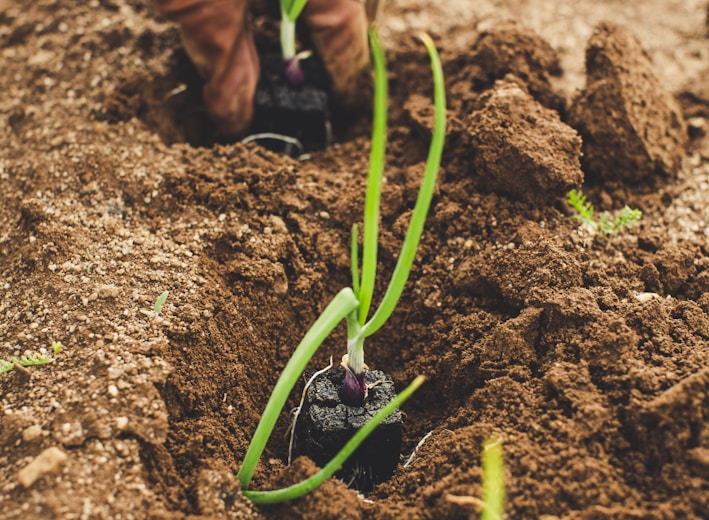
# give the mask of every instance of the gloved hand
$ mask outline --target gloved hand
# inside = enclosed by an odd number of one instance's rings
[[[220,131],[229,134],[242,133],[247,129],[253,116],[253,99],[259,76],[259,62],[252,36],[247,9],[248,0],[154,0],[157,10],[180,23],[182,40],[186,51],[204,79],[204,99],[210,115]],[[361,90],[360,79],[369,62],[367,38],[367,19],[364,4],[357,0],[309,0],[299,18],[309,30],[315,50],[323,61],[332,78],[335,101],[342,109],[354,105]]]

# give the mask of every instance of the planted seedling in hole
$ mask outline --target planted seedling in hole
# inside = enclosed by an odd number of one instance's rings
[[[595,217],[595,211],[592,204],[581,190],[572,189],[568,194],[568,204],[575,209],[577,213],[571,217],[582,222],[587,228],[597,233],[603,238],[607,238],[616,233],[624,229],[628,229],[642,217],[642,212],[638,209],[632,209],[626,205],[614,219],[608,211],[604,211],[597,220]]]
[[[396,265],[382,300],[372,316],[368,318],[373,296],[376,276],[381,187],[383,175],[386,138],[387,84],[384,54],[376,32],[371,30],[370,37],[375,73],[375,84],[373,134],[363,220],[362,263],[360,267],[357,242],[358,226],[353,224],[351,243],[352,260],[351,267],[353,290],[360,304],[347,315],[347,358],[342,362],[346,370],[345,383],[342,390],[343,401],[350,406],[360,406],[367,398],[367,387],[363,384],[365,368],[364,359],[364,340],[379,330],[387,321],[395,309],[409,276],[420,240],[433,195],[445,139],[446,123],[444,82],[440,60],[430,37],[424,34],[420,36],[429,54],[432,64],[435,112],[432,139],[420,189]]]
[[[442,74],[438,74],[440,68],[432,41],[426,36],[422,36],[433,62],[435,99],[434,131],[419,193],[397,263],[384,296],[375,312],[369,317],[376,277],[379,216],[385,154],[387,119],[387,79],[385,57],[376,33],[372,31],[370,38],[374,71],[374,116],[370,162],[364,207],[361,266],[358,245],[358,225],[352,228],[351,247],[352,261],[351,266],[352,286],[359,303],[347,316],[347,350],[340,367],[319,377],[307,392],[307,409],[297,430],[296,452],[310,456],[317,464],[324,464],[363,422],[394,396],[393,384],[385,373],[367,369],[364,360],[364,342],[385,324],[395,309],[409,276],[432,199],[445,136],[445,103]],[[366,491],[390,477],[398,464],[401,444],[401,417],[398,413],[389,418],[345,466],[338,475],[347,483],[358,490]]]
[[[314,353],[340,322],[345,320],[348,327],[348,350],[350,354],[345,363],[346,369],[351,376],[348,388],[356,390],[352,396],[353,407],[366,398],[368,389],[360,384],[364,369],[363,340],[382,326],[393,312],[408,277],[430,204],[440,162],[445,136],[445,99],[442,70],[439,57],[431,39],[425,35],[421,36],[431,60],[434,82],[435,120],[433,135],[421,188],[397,265],[383,300],[372,318],[367,320],[367,311],[371,304],[376,262],[376,236],[386,134],[386,73],[382,49],[375,28],[370,28],[370,39],[375,66],[375,111],[371,160],[365,206],[365,243],[363,251],[362,280],[360,284],[355,226],[352,240],[354,256],[352,264],[353,288],[342,289],[332,300],[302,339],[277,381],[247,451],[237,476],[246,497],[258,504],[275,503],[299,497],[313,490],[338,470],[368,436],[408,398],[425,381],[422,376],[417,377],[408,387],[382,408],[354,434],[318,473],[299,483],[284,489],[269,491],[254,491],[248,489],[256,466],[289,394]],[[352,368],[351,357],[362,364]]]
[[[165,291],[160,294],[155,303],[152,310],[144,309],[139,310],[141,313],[152,318],[156,318],[160,313],[165,302],[169,294],[169,291]]]
[[[296,51],[296,23],[308,0],[280,0],[281,15],[280,38],[281,55],[271,55],[261,56],[261,73],[254,101],[255,111],[250,136],[246,137],[247,142],[255,141],[268,148],[284,152],[295,157],[305,151],[324,148],[331,143],[331,131],[327,92],[330,87],[330,77],[319,59],[310,50]]]

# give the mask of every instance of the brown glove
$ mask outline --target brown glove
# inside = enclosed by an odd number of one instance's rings
[[[230,134],[240,134],[247,129],[253,116],[253,99],[259,75],[259,63],[250,28],[247,10],[247,0],[154,0],[157,10],[179,22],[184,47],[205,80],[204,99],[211,116],[220,131]],[[333,79],[333,92],[337,103],[345,108],[354,106],[360,92],[360,78],[365,77],[369,59],[367,40],[367,21],[364,5],[357,0],[309,0],[301,16],[310,33],[316,51],[322,58]]]
[[[186,51],[206,82],[203,93],[206,106],[218,129],[224,133],[237,134],[247,130],[253,115],[253,99],[259,75],[259,62],[252,36],[247,13],[248,0],[154,0],[156,7],[164,14],[178,21],[180,25],[182,41]]]
[[[363,83],[368,78],[369,52],[367,37],[368,21],[364,3],[358,0],[309,0],[304,8],[301,18],[308,29],[316,52],[320,56],[332,78],[335,101],[342,108],[351,108],[358,103]]]

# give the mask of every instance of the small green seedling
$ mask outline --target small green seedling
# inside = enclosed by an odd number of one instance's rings
[[[605,210],[596,221],[594,207],[587,199],[586,195],[580,190],[572,189],[568,194],[568,204],[578,212],[570,218],[582,221],[589,229],[596,232],[604,238],[606,238],[624,229],[628,229],[642,217],[642,212],[638,209],[632,209],[626,205],[615,218],[611,217],[610,213]]]
[[[482,484],[483,488],[483,507],[481,515],[481,520],[502,520],[504,517],[504,512],[506,496],[504,469],[504,459],[503,446],[501,440],[493,437],[486,440],[483,446],[482,458],[483,480]]]
[[[49,357],[38,355],[23,355],[18,357],[14,356],[9,359],[11,360],[0,360],[0,375],[12,371],[16,365],[23,367],[28,367],[42,365],[51,363],[54,361],[54,357]],[[53,341],[51,345],[52,351],[55,356],[61,353],[63,346],[61,342],[57,341]]]
[[[431,201],[441,158],[445,136],[445,94],[441,62],[432,40],[426,35],[421,36],[431,61],[434,83],[434,129],[421,187],[397,264],[385,295],[371,320],[366,319],[371,304],[376,270],[376,254],[380,197],[386,136],[387,84],[384,54],[375,28],[371,27],[369,33],[374,66],[374,115],[370,165],[365,199],[362,276],[360,284],[357,244],[357,227],[353,225],[352,248],[352,271],[353,287],[342,289],[332,300],[302,339],[277,381],[247,451],[237,476],[245,496],[255,503],[262,504],[281,502],[299,497],[313,490],[337,471],[365,438],[425,381],[420,375],[392,401],[383,408],[353,436],[328,464],[312,477],[288,488],[271,491],[254,491],[248,489],[256,466],[288,397],[307,364],[322,343],[342,320],[346,320],[348,332],[348,358],[343,363],[349,378],[342,390],[343,402],[349,391],[350,406],[357,406],[366,398],[367,388],[363,383],[364,365],[363,340],[378,330],[387,320],[397,305],[410,271]]]
[[[480,514],[480,520],[503,520],[504,516],[506,493],[504,473],[504,457],[502,444],[499,439],[493,437],[488,439],[483,443],[482,460],[482,498],[471,496],[447,495],[447,501],[464,506],[473,506]]]
[[[85,270],[86,274],[90,274],[91,270],[95,264],[95,260],[93,256],[89,250],[85,250],[85,256],[87,260],[86,267],[85,265]]]
[[[160,294],[155,303],[152,310],[142,309],[139,311],[143,314],[152,318],[157,317],[160,313],[165,302],[169,294],[169,291],[165,291]]]
[[[291,86],[298,86],[302,84],[304,80],[304,74],[300,65],[300,61],[310,56],[312,52],[306,51],[296,54],[296,22],[308,0],[280,0],[281,16],[280,38],[282,57],[285,64],[285,76]]]
[[[54,359],[38,355],[36,356],[28,356],[24,355],[19,357],[11,357],[9,361],[5,360],[0,360],[0,374],[4,374],[13,370],[16,364],[25,367],[36,366],[51,363]]]

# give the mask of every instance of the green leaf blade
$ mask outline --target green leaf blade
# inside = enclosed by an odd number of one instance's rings
[[[504,517],[504,513],[506,494],[504,468],[504,456],[502,443],[499,439],[491,438],[484,443],[482,456],[483,476],[483,496],[484,508],[481,513],[481,520],[502,520]]]
[[[369,38],[374,71],[374,101],[372,135],[365,201],[363,228],[362,263],[361,284],[357,294],[360,301],[359,314],[360,324],[364,324],[368,315],[372,300],[376,275],[381,191],[385,158],[387,125],[388,91],[388,86],[385,54],[375,27],[369,27]]]
[[[353,223],[351,231],[351,265],[352,287],[355,295],[359,295],[360,291],[359,266],[358,239],[358,227],[356,223]]]
[[[290,21],[294,23],[300,15],[306,4],[308,0],[281,0],[280,4],[281,6],[281,11]]]
[[[169,294],[169,291],[164,291],[164,292],[160,294],[156,301],[153,309],[156,314],[160,313],[166,301]]]
[[[380,305],[371,320],[364,325],[363,333],[366,337],[372,335],[384,325],[395,309],[409,276],[420,240],[433,196],[446,136],[446,103],[444,77],[440,58],[433,42],[428,35],[422,34],[421,38],[428,52],[431,64],[434,87],[434,125],[431,143],[424,171],[423,179],[400,254],[388,287]]]

